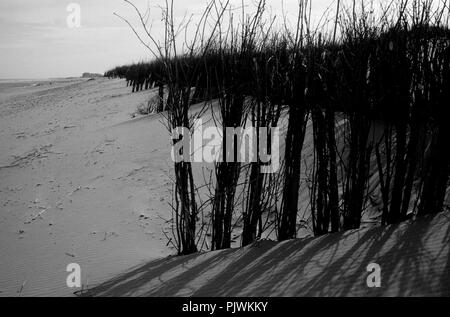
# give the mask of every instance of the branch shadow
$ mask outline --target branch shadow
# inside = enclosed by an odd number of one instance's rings
[[[180,257],[174,257],[153,261],[112,279],[87,291],[83,296],[204,296],[208,297],[265,296],[450,296],[450,213],[442,213],[395,225],[356,230],[328,235],[317,238],[300,239],[282,242],[262,241],[241,249],[232,249]],[[366,268],[369,263],[378,263],[381,268],[381,288],[369,288],[366,281],[369,273]]]

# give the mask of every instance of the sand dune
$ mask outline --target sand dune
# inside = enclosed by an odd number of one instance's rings
[[[144,116],[133,115],[139,106],[146,103],[156,91],[131,92],[122,80],[100,79],[92,80],[65,80],[51,84],[47,82],[23,85],[0,91],[0,255],[0,295],[71,295],[79,289],[69,289],[66,285],[66,265],[77,262],[81,267],[83,287],[89,287],[145,261],[163,258],[174,253],[162,230],[171,231],[167,222],[171,214],[170,205],[173,174],[170,150],[170,136],[163,123],[164,117],[160,114]],[[307,166],[311,166],[314,156],[312,125],[311,120],[308,125],[303,149],[302,180],[299,196],[299,220],[309,218],[308,210],[309,198]],[[213,168],[212,164],[193,164],[193,172],[199,187],[203,185],[205,168]],[[280,121],[280,154],[284,153],[284,137],[287,125],[286,115]],[[364,216],[363,222],[378,213],[380,200],[373,196],[374,204]],[[214,124],[209,110],[202,118],[204,127]],[[233,235],[233,248],[240,245],[239,225]],[[306,226],[298,232],[301,237],[312,234]],[[273,229],[262,238],[275,238]],[[192,113],[200,109],[199,105],[191,108]],[[370,186],[377,186],[375,177]],[[243,188],[237,188],[238,197]]]

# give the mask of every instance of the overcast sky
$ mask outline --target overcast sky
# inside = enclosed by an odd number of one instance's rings
[[[79,76],[84,72],[103,72],[111,67],[150,58],[151,56],[144,46],[140,43],[126,24],[113,14],[113,11],[127,18],[137,25],[136,15],[132,8],[121,0],[0,0],[0,78],[42,78]],[[180,21],[186,13],[200,15],[208,0],[175,0],[175,15]],[[161,32],[161,10],[157,7],[163,3],[159,0],[134,0],[135,4],[144,11],[149,4],[151,10],[150,21],[154,21],[152,31],[157,37]],[[67,19],[69,13],[66,7],[71,3],[78,3],[81,9],[81,28],[68,28]],[[327,7],[334,7],[335,0],[313,0],[313,15],[317,21]],[[284,0],[284,11],[295,20],[297,0]],[[281,16],[282,0],[267,0],[273,14]],[[243,0],[249,6],[255,1]],[[242,0],[232,0],[237,6]]]

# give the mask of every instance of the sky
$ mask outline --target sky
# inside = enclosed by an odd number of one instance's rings
[[[126,23],[113,14],[114,12],[126,18],[136,27],[140,24],[134,9],[122,0],[1,0],[0,5],[0,79],[78,77],[84,72],[102,73],[114,66],[151,59],[152,55],[139,41]],[[160,6],[164,4],[161,0],[133,0],[132,2],[142,11],[150,8],[149,22],[152,26],[151,32],[157,39],[163,34]],[[206,6],[207,0],[174,0],[174,13],[176,21],[182,21],[183,17],[193,15],[193,21],[200,16]],[[284,13],[295,22],[298,0],[268,0],[268,12],[279,17]],[[314,0],[312,10],[313,19],[319,20],[325,10],[335,6],[335,0]],[[80,27],[70,27],[66,19],[75,11],[67,10],[72,2],[80,7]],[[244,5],[251,7],[255,0],[244,0]],[[242,0],[231,0],[232,5],[239,7]]]

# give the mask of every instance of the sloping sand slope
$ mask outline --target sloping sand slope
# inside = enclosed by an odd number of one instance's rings
[[[173,185],[173,165],[170,152],[170,136],[163,123],[163,115],[140,117],[131,116],[139,106],[146,103],[157,91],[145,91],[132,94],[124,81],[99,78],[95,80],[68,79],[63,80],[0,82],[0,296],[25,295],[71,295],[80,289],[71,289],[66,286],[67,264],[74,263],[80,264],[83,288],[98,284],[134,266],[175,253],[162,231],[170,232],[170,191]],[[309,200],[308,179],[314,156],[312,125],[310,120],[304,142],[299,201],[299,221],[309,219],[308,208]],[[197,163],[192,165],[196,183],[206,195],[208,189],[202,186],[213,168],[212,164]],[[370,225],[379,214],[381,198],[371,194],[368,208],[363,217],[364,226]],[[229,250],[219,254],[232,256],[217,265],[218,272],[235,260],[236,250]],[[284,115],[280,122],[280,154],[284,154],[284,136],[287,124]],[[176,282],[169,293],[163,288],[160,295],[190,294]],[[204,127],[213,125],[212,114],[209,110],[202,118]],[[376,164],[372,164],[371,191],[377,187]],[[239,232],[241,228],[238,222],[233,237],[233,247],[240,244]],[[308,228],[299,227],[299,237],[311,234]],[[274,230],[268,230],[262,238],[274,238]],[[127,292],[140,294],[136,288],[130,287]],[[241,197],[243,186],[237,188],[237,196]],[[198,111],[202,105],[192,106],[192,112]],[[155,271],[143,272],[155,277]],[[338,119],[338,128],[344,120]],[[161,272],[170,271],[170,265]],[[144,290],[154,292],[146,285]],[[146,278],[138,282],[147,284]],[[267,248],[265,241],[261,247]],[[181,258],[172,261],[185,261]]]
[[[450,213],[443,213],[438,215],[391,226],[365,229],[330,235],[318,238],[293,240],[280,243],[269,241],[261,241],[242,249],[232,249],[182,257],[173,257],[155,261],[139,266],[92,289],[83,295],[90,296],[433,296],[450,296]],[[370,263],[378,263],[381,268],[381,288],[368,288],[366,281],[369,274],[366,269]]]
[[[90,285],[149,259],[162,257],[172,253],[161,231],[166,225],[160,216],[167,218],[170,183],[170,139],[159,115],[133,119],[130,115],[139,104],[147,101],[152,92],[131,93],[122,80],[66,80],[57,82],[17,83],[0,90],[0,296],[29,295],[70,295],[77,290],[66,287],[66,268],[69,263],[79,263],[84,286]]]

